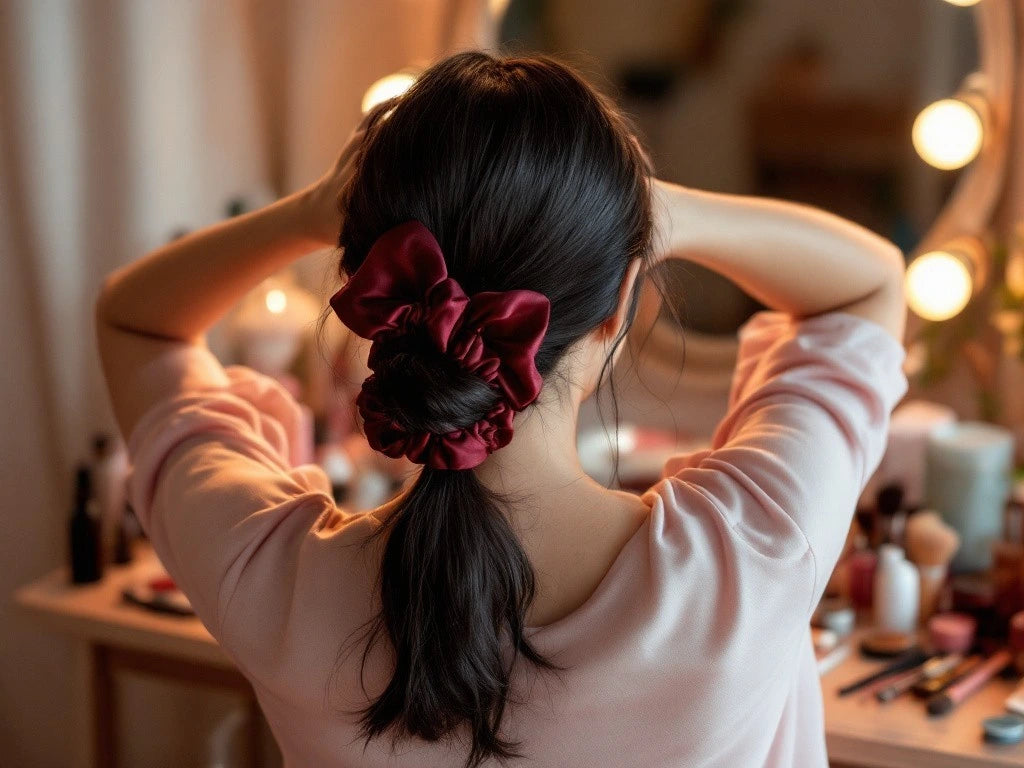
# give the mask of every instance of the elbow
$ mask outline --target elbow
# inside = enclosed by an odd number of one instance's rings
[[[877,268],[878,274],[876,286],[872,293],[883,296],[886,301],[905,308],[904,293],[904,284],[906,265],[905,257],[901,249],[891,242],[880,238],[880,246],[877,251]]]
[[[886,241],[881,254],[881,260],[884,266],[885,272],[885,284],[890,283],[902,293],[906,264],[906,259],[901,249],[891,242]]]
[[[904,287],[906,264],[902,250],[888,242],[882,259],[883,269],[883,276],[876,294],[876,302],[881,323],[886,326],[895,337],[902,340],[905,331],[907,310]]]
[[[95,320],[97,327],[117,325],[114,309],[120,270],[115,270],[107,275],[103,280],[96,294],[93,307]]]

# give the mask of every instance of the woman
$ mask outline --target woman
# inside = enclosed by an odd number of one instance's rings
[[[441,766],[494,764],[519,755],[539,766],[826,766],[821,702],[807,622],[841,550],[858,493],[880,458],[890,409],[903,393],[901,255],[890,243],[831,215],[792,204],[696,192],[650,179],[641,149],[619,114],[573,72],[552,60],[464,53],[430,68],[408,93],[369,116],[324,179],[299,193],[166,246],[110,276],[97,303],[99,343],[115,412],[133,455],[132,501],[159,555],[210,630],[250,679],[289,766]],[[578,407],[605,375],[632,320],[643,273],[663,258],[687,258],[723,273],[771,309],[744,327],[730,408],[706,452],[670,459],[663,479],[641,497],[602,488],[584,475],[574,447]],[[293,465],[297,406],[278,385],[246,368],[223,369],[203,346],[203,333],[252,287],[302,254],[328,243],[344,248],[339,270],[349,280],[330,303],[342,322],[373,343],[359,407],[370,446],[424,465],[414,485],[379,510],[338,510],[319,468]]]

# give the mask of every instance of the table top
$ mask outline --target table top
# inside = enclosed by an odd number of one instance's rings
[[[987,744],[982,740],[981,721],[986,717],[1004,713],[1004,701],[1016,686],[1016,680],[995,679],[946,716],[929,718],[921,701],[907,695],[883,706],[862,691],[839,699],[836,689],[877,669],[880,662],[864,659],[855,652],[822,678],[827,744],[832,762],[867,768],[994,768],[1001,766],[1024,766],[1024,744],[1005,746]],[[108,568],[102,580],[91,585],[70,586],[66,569],[60,569],[16,591],[14,602],[55,630],[95,642],[153,652],[225,668],[234,666],[197,618],[160,614],[123,602],[120,591],[128,584],[163,570],[151,549],[144,543],[137,548],[132,564]],[[848,642],[856,643],[859,631]]]
[[[214,666],[234,669],[234,665],[199,620],[193,616],[180,616],[155,612],[123,601],[121,593],[127,585],[164,571],[150,546],[143,543],[135,548],[133,561],[127,565],[106,567],[102,580],[91,584],[70,585],[68,568],[61,568],[17,590],[13,598],[17,605],[55,630],[96,642],[193,660]]]
[[[1024,766],[1024,743],[1008,746],[985,743],[983,739],[982,722],[985,718],[1005,714],[1004,702],[1017,685],[1017,679],[994,679],[946,716],[932,717],[926,713],[923,701],[908,693],[887,704],[880,704],[867,689],[840,698],[837,694],[839,688],[881,668],[884,662],[863,658],[854,650],[848,658],[822,678],[827,743],[830,758],[834,763],[869,768],[995,768],[999,766]],[[863,631],[858,631],[849,641],[854,649]]]

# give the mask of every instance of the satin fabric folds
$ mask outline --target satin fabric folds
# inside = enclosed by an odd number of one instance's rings
[[[357,400],[367,439],[373,448],[391,457],[407,456],[411,461],[439,469],[458,470],[476,467],[491,453],[511,441],[514,415],[537,399],[543,383],[534,360],[548,326],[550,303],[542,294],[527,290],[480,292],[468,297],[458,282],[448,275],[443,253],[432,233],[420,221],[408,221],[388,231],[377,240],[361,266],[331,300],[331,306],[342,322],[358,335],[372,341],[368,363],[375,373],[368,377]],[[408,431],[386,413],[375,385],[380,365],[380,344],[413,331],[423,332],[436,349],[492,386],[502,395],[493,409],[473,425],[444,434]]]

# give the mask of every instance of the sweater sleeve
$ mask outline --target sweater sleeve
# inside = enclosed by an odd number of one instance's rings
[[[905,353],[900,343],[875,322],[837,312],[799,321],[782,313],[761,312],[741,328],[739,353],[726,415],[717,428],[709,450],[668,460],[664,474],[694,488],[711,501],[736,535],[764,556],[786,558],[808,549],[814,562],[813,603],[819,598],[840,555],[860,491],[880,461],[885,447],[890,412],[908,388],[902,368]]]
[[[316,465],[295,466],[292,458],[300,455],[300,410],[295,400],[274,380],[242,366],[224,368],[204,346],[176,344],[138,373],[134,386],[147,387],[159,379],[163,388],[172,381],[171,394],[153,405],[137,424],[127,443],[132,466],[128,491],[131,504],[162,563],[193,604],[197,614],[214,636],[220,636],[225,610],[253,562],[269,555],[279,558],[278,570],[282,599],[287,599],[289,574],[302,540],[336,513],[327,478]]]

